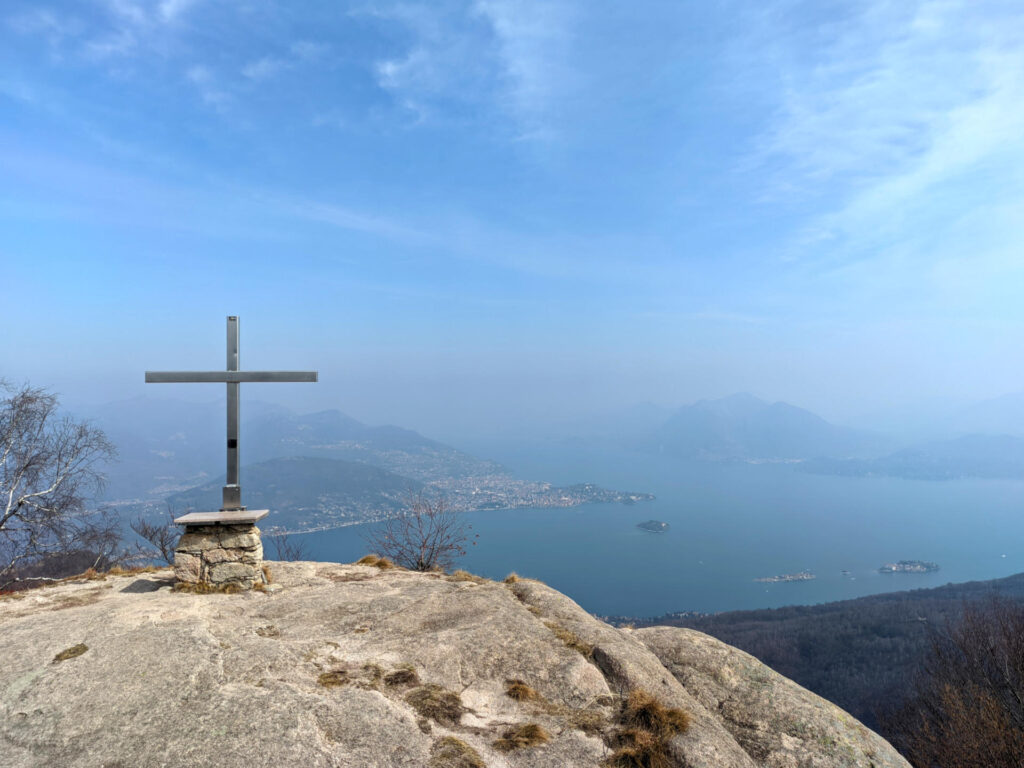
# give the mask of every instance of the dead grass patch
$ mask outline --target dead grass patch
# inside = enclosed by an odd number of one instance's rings
[[[62,651],[55,656],[52,663],[57,663],[83,655],[88,650],[88,646],[83,643],[79,643]]]
[[[213,585],[206,582],[176,582],[173,587],[173,592],[196,594],[237,594],[243,591],[242,587],[236,583],[228,583],[221,585]]]
[[[364,683],[364,687],[371,687],[376,689],[379,685],[384,676],[384,671],[379,665],[371,663],[367,663],[362,666],[361,670],[366,679]]]
[[[410,704],[422,717],[432,719],[443,725],[457,725],[466,710],[461,701],[459,694],[455,693],[435,684],[425,684],[414,689],[405,697],[405,701]]]
[[[376,567],[382,570],[393,569],[398,567],[389,560],[374,554],[370,554],[365,556],[356,562],[357,565],[363,565]]]
[[[575,650],[588,659],[592,658],[594,647],[584,641],[571,631],[552,621],[547,621],[543,623],[552,631],[552,633],[568,647]]]
[[[522,581],[522,577],[515,573],[516,572],[512,572],[507,575],[503,581],[503,583],[508,584],[513,584]]]
[[[88,591],[73,595],[58,597],[49,610],[55,611],[84,606],[93,604],[98,602],[103,588],[98,587]]]
[[[668,743],[674,736],[686,731],[690,724],[690,715],[683,710],[667,707],[646,691],[633,690],[624,703],[618,718],[621,728],[611,736],[611,745],[616,750],[605,763],[610,768],[670,768],[673,764],[668,751]]]
[[[419,685],[419,678],[415,668],[410,665],[404,665],[386,674],[383,679],[384,685],[395,687],[409,685]]]
[[[456,737],[447,736],[435,742],[431,748],[431,759],[427,768],[486,768],[486,765],[477,751],[472,747]]]
[[[330,688],[342,686],[349,682],[349,676],[347,671],[343,670],[334,670],[322,673],[317,677],[318,684],[326,688]]]
[[[124,567],[115,565],[108,570],[106,574],[114,576],[137,575],[144,573],[153,573],[157,572],[161,569],[151,565],[150,566]]]
[[[551,735],[540,725],[533,723],[527,723],[513,726],[504,731],[501,737],[493,743],[494,748],[503,752],[510,752],[515,750],[533,747],[548,742]]]
[[[447,576],[447,580],[454,582],[468,582],[476,584],[484,584],[488,582],[488,580],[484,578],[468,572],[464,570],[457,570]]]

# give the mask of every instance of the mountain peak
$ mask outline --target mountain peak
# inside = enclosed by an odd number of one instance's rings
[[[876,436],[833,425],[809,411],[780,401],[770,404],[749,393],[739,393],[717,400],[702,400],[679,409],[654,435],[648,446],[661,452],[689,458],[763,460],[793,460],[827,456],[843,457],[875,454],[886,447],[886,442]]]

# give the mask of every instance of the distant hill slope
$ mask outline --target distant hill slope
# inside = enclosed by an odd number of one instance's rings
[[[1024,438],[1007,435],[985,435],[975,434],[954,439],[920,444],[874,459],[817,459],[806,463],[800,468],[813,473],[853,476],[868,476],[875,475],[928,480],[943,480],[967,477],[1024,479]]]
[[[251,509],[271,509],[275,512],[274,524],[283,528],[294,527],[301,522],[301,528],[308,530],[327,525],[333,527],[348,521],[364,521],[387,515],[402,507],[407,496],[423,487],[421,482],[364,463],[312,457],[284,457],[242,467],[242,474],[245,505]],[[221,502],[221,490],[226,478],[222,476],[199,487],[171,495],[168,500],[177,511],[218,509]]]
[[[831,424],[809,411],[782,402],[768,403],[748,394],[739,394],[717,400],[703,400],[680,409],[650,436],[644,445],[648,449],[684,458],[707,459],[773,460],[802,459],[821,456],[842,457],[878,455],[891,446],[884,437]]]
[[[949,621],[958,619],[965,601],[984,599],[996,594],[1024,601],[1024,573],[1001,579],[952,584],[936,588],[897,592],[819,605],[748,611],[734,611],[706,616],[670,615],[654,619],[627,619],[638,626],[663,625],[688,627],[708,634],[748,652],[777,671],[836,704],[873,727],[878,708],[899,699],[905,692],[909,679],[928,648],[932,631],[941,631]]]
[[[368,426],[335,409],[302,415],[279,413],[256,417],[246,424],[244,432],[247,455],[253,461],[282,456],[315,456],[360,461],[422,480],[443,476],[456,477],[491,474],[502,471],[501,466],[494,462],[479,459],[452,447],[427,438],[414,431],[394,426]]]
[[[141,498],[154,500],[205,483],[224,468],[225,410],[224,402],[196,403],[150,398],[137,398],[91,409],[80,414],[94,421],[119,448],[119,461],[108,467],[109,481],[107,499]],[[242,461],[249,464],[285,456],[303,456],[360,461],[418,480],[502,473],[502,468],[494,462],[482,460],[409,430],[393,426],[368,426],[334,409],[299,416],[281,407],[254,401],[245,401],[240,432]]]
[[[966,433],[1007,434],[1024,437],[1024,393],[1011,393],[967,406],[943,419],[942,426],[953,432]]]

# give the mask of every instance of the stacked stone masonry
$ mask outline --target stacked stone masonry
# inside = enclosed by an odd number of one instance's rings
[[[263,552],[259,528],[252,524],[188,525],[178,543],[175,552],[175,576],[178,581],[188,584],[208,584],[214,587],[233,585],[250,590],[256,583],[265,583],[265,578],[262,569]]]

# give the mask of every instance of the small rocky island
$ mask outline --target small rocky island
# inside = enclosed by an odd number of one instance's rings
[[[888,563],[879,568],[878,572],[883,574],[896,573],[926,573],[940,570],[938,564],[932,562],[916,560],[902,560],[895,563]]]
[[[654,520],[650,520],[636,524],[637,527],[648,532],[663,533],[668,531],[670,526],[665,522]]]
[[[754,579],[755,582],[762,583],[779,583],[786,582],[807,581],[816,579],[816,575],[809,571],[806,570],[795,573],[789,574],[782,574],[774,576],[765,577]]]

